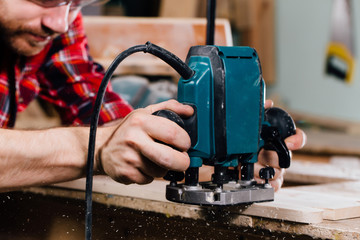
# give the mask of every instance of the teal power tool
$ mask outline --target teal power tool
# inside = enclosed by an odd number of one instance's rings
[[[161,110],[154,114],[166,117],[176,122],[189,133],[191,140],[191,148],[188,152],[191,160],[190,167],[184,172],[169,172],[164,178],[171,181],[166,190],[166,198],[171,201],[191,204],[208,205],[231,205],[256,202],[270,201],[274,200],[274,190],[267,181],[274,176],[274,168],[267,167],[260,170],[260,177],[265,180],[265,184],[259,184],[254,181],[254,165],[257,161],[259,151],[263,148],[276,151],[279,157],[279,166],[287,169],[290,165],[290,153],[283,140],[289,136],[295,134],[295,123],[288,113],[278,108],[264,109],[265,95],[265,84],[263,79],[259,58],[255,50],[249,47],[224,47],[207,45],[191,47],[186,62],[194,72],[193,76],[188,79],[180,79],[178,85],[178,101],[192,106],[196,113],[186,120],[167,110]],[[214,166],[214,171],[210,182],[199,182],[199,168],[203,165]],[[239,175],[239,164],[241,164],[241,170]],[[185,182],[177,183],[185,179]]]
[[[149,53],[163,60],[176,70],[181,76],[178,86],[178,100],[183,103],[191,105],[195,111],[194,115],[187,119],[183,119],[173,112],[164,109],[153,114],[173,120],[187,131],[191,139],[191,146],[189,153],[191,160],[190,166],[185,172],[177,172],[169,171],[165,178],[171,182],[166,189],[166,196],[168,200],[182,203],[206,205],[232,205],[257,202],[270,201],[274,200],[274,191],[268,181],[274,176],[275,172],[273,168],[267,167],[260,170],[260,177],[265,180],[265,184],[258,184],[254,179],[254,165],[257,161],[259,151],[263,148],[276,151],[279,157],[279,166],[287,169],[290,165],[290,153],[283,140],[289,136],[295,134],[295,124],[289,114],[278,108],[264,109],[265,95],[265,84],[263,79],[259,58],[255,50],[249,47],[220,47],[213,44],[214,40],[215,0],[208,0],[208,10],[207,45],[191,47],[185,63],[175,55],[160,47],[148,42],[144,45],[133,46],[118,55],[107,70],[99,88],[91,118],[90,127],[86,179],[86,190],[85,239],[92,239],[92,191],[96,133],[101,106],[107,86],[117,66],[130,55],[139,52]],[[199,169],[203,164],[213,166],[214,170],[211,182],[199,182]],[[239,164],[242,164],[239,172]]]
[[[273,168],[269,167],[260,170],[260,176],[265,180],[265,184],[259,184],[254,181],[254,165],[257,161],[258,154],[261,149],[275,150],[278,154],[280,167],[287,168],[290,164],[290,153],[284,142],[285,138],[295,133],[295,125],[291,117],[284,111],[278,108],[264,109],[265,93],[265,86],[262,76],[259,58],[255,50],[248,47],[220,47],[212,45],[197,46],[190,48],[186,63],[170,52],[147,41],[147,44],[134,46],[120,53],[114,60],[108,69],[100,85],[91,118],[90,127],[86,179],[86,194],[85,237],[90,240],[92,236],[92,190],[96,135],[97,126],[101,107],[105,92],[112,75],[119,64],[130,55],[139,52],[149,53],[160,58],[176,70],[181,76],[178,86],[178,100],[183,103],[191,105],[195,111],[192,117],[183,119],[175,113],[167,110],[161,110],[153,114],[167,118],[177,123],[187,131],[191,140],[191,146],[189,153],[191,160],[190,167],[184,172],[169,172],[165,178],[171,182],[166,189],[166,198],[171,201],[191,204],[210,205],[231,205],[256,202],[269,201],[274,200],[274,192],[268,181],[275,173]],[[214,166],[214,171],[211,182],[199,182],[199,168],[204,164]],[[241,169],[240,174],[238,168],[241,163]],[[185,182],[178,183],[185,178]]]

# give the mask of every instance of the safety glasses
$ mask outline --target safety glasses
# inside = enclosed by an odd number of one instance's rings
[[[94,3],[98,4],[102,4],[107,2],[110,0],[27,0],[34,3],[42,7],[49,8],[51,8],[66,5],[70,5],[70,10],[72,10],[83,7],[84,6],[89,5]]]

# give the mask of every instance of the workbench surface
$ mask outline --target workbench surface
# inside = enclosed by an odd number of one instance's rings
[[[94,178],[94,222],[102,222],[94,225],[95,233],[99,231],[103,234],[107,233],[106,239],[118,239],[121,231],[123,235],[119,239],[195,239],[229,239],[234,237],[244,239],[360,239],[360,182],[350,181],[333,184],[283,188],[280,192],[276,193],[274,202],[258,203],[246,206],[218,207],[209,207],[180,204],[167,201],[164,197],[166,182],[159,179],[148,185],[125,185],[117,183],[106,177],[101,177]],[[21,194],[25,194],[24,199],[44,199],[40,205],[44,207],[48,202],[50,198],[57,198],[67,208],[72,209],[70,202],[75,201],[75,210],[65,213],[58,212],[52,222],[52,227],[47,228],[48,234],[43,239],[68,239],[70,238],[58,238],[62,233],[73,234],[77,233],[80,237],[71,239],[82,239],[83,233],[84,192],[85,178],[71,182],[64,183],[48,187],[37,187],[25,189],[16,196],[3,197],[5,202],[21,198]],[[30,215],[40,215],[45,213],[35,211],[36,207],[32,207],[33,211]],[[71,223],[71,227],[61,222],[64,218]],[[3,227],[0,232],[12,232]],[[357,189],[353,195],[349,194],[351,189]],[[53,208],[62,208],[59,203]],[[11,201],[17,205],[18,207],[19,201]],[[114,226],[120,229],[117,233]],[[120,228],[116,223],[124,226]],[[103,235],[97,239],[104,239]],[[28,216],[28,221],[33,221]],[[1,239],[5,239],[0,233]]]

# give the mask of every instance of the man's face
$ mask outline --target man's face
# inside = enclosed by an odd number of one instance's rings
[[[27,56],[32,56],[38,53],[53,39],[59,35],[67,31],[69,26],[75,19],[80,9],[70,10],[70,6],[66,5],[48,8],[43,7],[27,0],[0,0],[0,43],[2,42],[20,55]]]

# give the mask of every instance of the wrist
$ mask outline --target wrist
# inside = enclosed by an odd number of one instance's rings
[[[102,156],[101,158],[102,153],[102,149],[100,148],[97,152],[95,156],[94,169],[94,173],[98,175],[102,175],[106,173],[105,172],[103,168],[102,161]]]
[[[103,166],[103,160],[102,155],[104,146],[110,141],[111,137],[117,128],[119,126],[114,125],[112,126],[102,127],[98,129],[98,133],[97,135],[95,151],[94,155],[94,167],[93,169],[95,174],[99,175],[104,174],[106,174],[104,169]]]

